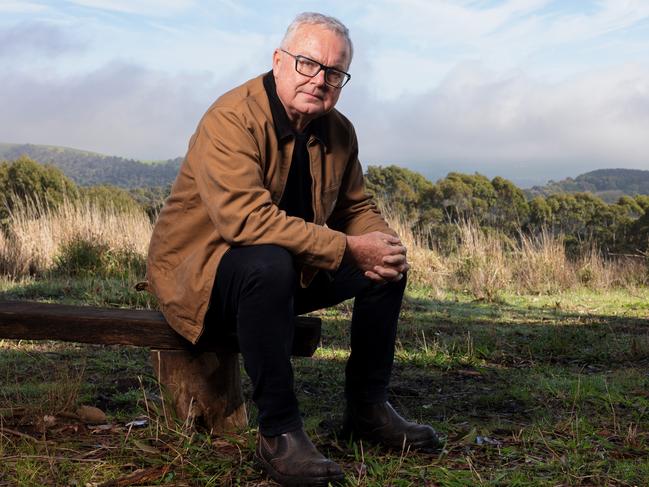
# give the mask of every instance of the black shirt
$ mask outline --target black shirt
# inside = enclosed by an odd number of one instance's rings
[[[298,217],[310,222],[314,221],[312,187],[312,178],[310,168],[310,160],[307,145],[312,134],[322,140],[326,138],[323,124],[319,123],[319,119],[313,120],[302,133],[297,133],[292,127],[285,110],[278,96],[272,70],[263,77],[263,83],[269,99],[272,116],[279,143],[284,143],[292,137],[295,141],[288,178],[279,206],[283,210],[290,216]]]

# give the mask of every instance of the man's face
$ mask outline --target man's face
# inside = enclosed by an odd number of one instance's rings
[[[341,90],[325,83],[323,69],[314,78],[303,75],[295,71],[295,59],[291,56],[276,48],[273,57],[273,71],[275,78],[278,95],[284,106],[291,121],[310,120],[318,117],[328,112],[335,106]],[[336,68],[342,71],[347,71],[349,63],[349,56],[348,47],[343,37],[320,26],[306,24],[299,27],[284,49],[294,55],[302,55],[327,66]]]

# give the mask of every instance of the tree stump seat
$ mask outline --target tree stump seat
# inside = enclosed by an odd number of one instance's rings
[[[127,345],[150,348],[152,364],[157,377],[168,394],[169,404],[181,419],[201,423],[214,432],[232,431],[248,424],[242,393],[237,339],[235,334],[205,336],[195,346],[175,332],[158,311],[91,307],[20,301],[0,301],[0,339],[52,340],[109,345]],[[296,317],[293,356],[312,356],[320,342],[321,319],[312,317]]]

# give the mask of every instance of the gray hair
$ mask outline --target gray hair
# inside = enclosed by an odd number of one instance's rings
[[[301,26],[306,24],[311,25],[318,25],[323,27],[328,30],[337,34],[344,38],[348,46],[349,52],[349,62],[350,64],[353,56],[353,45],[350,37],[348,28],[340,21],[333,17],[313,12],[305,12],[296,16],[292,22],[288,27],[284,36],[280,44],[281,48],[286,49],[289,42],[297,29]]]

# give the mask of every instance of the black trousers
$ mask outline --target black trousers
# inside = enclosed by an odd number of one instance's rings
[[[235,326],[246,371],[252,381],[254,401],[259,411],[259,431],[266,436],[274,436],[300,428],[302,423],[294,390],[291,354],[295,316],[334,305],[355,296],[351,328],[351,353],[346,366],[345,394],[347,401],[372,403],[387,401],[387,388],[392,369],[397,323],[406,282],[405,278],[395,283],[377,284],[367,278],[354,266],[343,263],[336,272],[320,272],[308,288],[300,288],[292,254],[282,247],[271,245],[232,247],[224,256],[219,266],[206,326],[211,328],[221,326]]]

